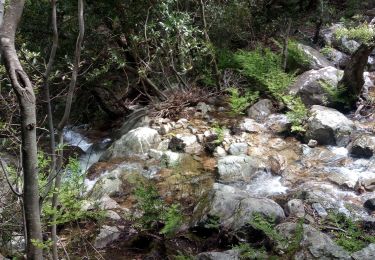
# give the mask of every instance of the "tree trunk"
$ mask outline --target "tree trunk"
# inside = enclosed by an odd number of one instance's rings
[[[42,243],[42,236],[40,216],[38,180],[37,163],[36,121],[36,110],[35,97],[32,84],[22,67],[18,58],[15,47],[15,35],[18,24],[21,18],[25,2],[25,0],[11,0],[5,13],[4,20],[0,30],[0,42],[2,54],[9,77],[20,107],[21,123],[22,145],[22,163],[24,183],[24,190],[23,195],[27,241],[26,255],[28,259],[42,259],[42,249],[35,244],[35,242]]]
[[[352,55],[351,58],[344,71],[344,75],[342,79],[338,85],[346,88],[343,92],[343,97],[347,102],[350,108],[354,108],[359,97],[361,93],[364,83],[364,79],[363,74],[365,70],[369,56],[375,47],[375,43],[370,45],[366,44],[362,44]]]

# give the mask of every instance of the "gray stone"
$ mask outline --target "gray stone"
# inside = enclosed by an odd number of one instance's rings
[[[306,140],[315,139],[319,144],[326,145],[332,145],[345,146],[349,143],[351,134],[354,129],[354,123],[337,110],[316,105],[313,105],[310,111],[310,116],[307,123],[307,129],[305,137]]]
[[[227,154],[225,150],[222,146],[217,146],[214,151],[213,155],[216,157],[225,157]]]
[[[153,159],[159,160],[161,159],[163,155],[163,151],[161,151],[154,149],[150,149],[148,153],[150,157],[151,158],[155,158]]]
[[[219,158],[218,163],[218,172],[220,181],[227,183],[239,181],[243,181],[248,182],[258,170],[262,169],[259,162],[255,159],[248,156],[242,155],[234,156],[236,155],[231,155],[225,157]]]
[[[226,250],[228,251],[218,252],[205,252],[198,254],[195,258],[195,260],[239,260],[240,258],[240,252],[237,250]]]
[[[203,102],[199,102],[196,107],[196,110],[202,113],[202,115],[206,115],[208,112],[212,111],[212,110],[211,106]]]
[[[245,143],[234,143],[230,145],[229,150],[229,154],[234,155],[246,155],[248,150],[248,145]]]
[[[337,23],[339,24],[334,24],[328,28],[321,30],[321,33],[326,44],[326,45],[334,47],[343,52],[350,55],[352,54],[359,48],[360,44],[354,40],[349,40],[346,36],[338,38],[337,39],[336,32],[339,29],[344,28],[344,25],[341,23]]]
[[[263,132],[265,131],[265,127],[262,125],[258,123],[254,120],[249,118],[245,118],[240,124],[240,129],[249,133],[258,133]]]
[[[320,259],[324,260],[337,259],[347,260],[351,259],[350,254],[342,248],[336,244],[332,240],[329,236],[319,231],[313,227],[309,225],[303,224],[303,237],[301,241],[299,251],[295,255],[293,259]],[[277,230],[289,239],[291,242],[297,227],[297,223],[283,223],[277,226]]]
[[[317,213],[321,218],[326,218],[328,215],[327,211],[324,208],[320,203],[314,203],[313,202],[312,207]]]
[[[344,69],[348,63],[350,59],[350,56],[333,48],[329,48],[329,50],[323,54],[327,57],[328,61],[329,60],[333,63],[335,67],[340,69]]]
[[[315,148],[318,144],[318,141],[311,139],[309,140],[307,145],[311,148]]]
[[[133,175],[137,176],[141,176],[143,169],[142,165],[137,163],[126,163],[128,164],[123,164],[113,170],[102,175],[99,179],[94,185],[92,189],[88,194],[90,199],[97,200],[105,200],[105,196],[113,197],[118,195],[124,192],[123,187],[123,183],[128,177]]]
[[[116,227],[112,226],[108,226],[104,225],[100,230],[100,232],[98,236],[96,238],[94,243],[94,247],[98,249],[100,249],[104,248],[119,238],[120,234],[120,230]]]
[[[363,134],[354,139],[350,146],[350,153],[352,156],[364,158],[368,158],[372,157],[375,153],[375,136],[372,136],[368,134]]]
[[[300,50],[304,52],[308,62],[307,63],[306,70],[309,70],[314,69],[314,70],[323,68],[328,67],[333,65],[320,53],[320,52],[309,46],[298,43],[300,44],[297,45]]]
[[[317,70],[313,70],[307,71],[300,75],[295,82],[289,89],[289,94],[299,96],[304,104],[307,106],[318,105],[328,105],[333,102],[331,99],[324,86],[327,84],[331,87],[336,88],[343,75],[343,71],[337,69],[333,67],[327,67]]]
[[[361,250],[356,252],[352,254],[352,258],[355,260],[371,260],[375,259],[375,244],[373,243],[369,245]]]
[[[289,201],[288,201],[285,207],[285,211],[288,216],[294,216],[298,218],[302,218],[305,216],[305,212],[304,205],[303,201],[299,199],[293,199]]]
[[[116,220],[121,220],[121,218],[119,214],[114,211],[110,210],[106,212],[106,218],[111,220],[118,221]]]
[[[159,134],[164,135],[168,134],[169,132],[173,130],[173,128],[171,124],[169,123],[161,125],[159,131],[158,130]]]
[[[270,199],[266,198],[259,198],[251,197],[249,194],[231,186],[215,183],[211,192],[199,202],[194,210],[193,219],[193,225],[197,225],[199,223],[203,223],[207,220],[208,216],[217,216],[221,225],[224,229],[234,230],[238,230],[245,226],[252,217],[254,213],[260,213],[265,216],[272,217],[278,222],[285,218],[285,215],[283,210],[277,203]]]
[[[181,160],[182,160],[183,154],[175,152],[169,151],[169,150],[164,152],[162,157],[161,160],[166,163],[167,166],[173,166],[178,165]]]
[[[160,136],[156,130],[146,127],[141,127],[132,130],[113,143],[109,149],[104,153],[100,160],[103,161],[110,159],[127,157],[133,155],[139,154],[143,154],[147,153],[151,149],[157,147],[161,140]]]
[[[283,114],[274,114],[270,115],[265,123],[266,128],[270,130],[272,132],[277,134],[289,131],[291,127],[291,123],[287,115]]]
[[[274,112],[275,110],[273,106],[272,101],[268,99],[261,99],[253,105],[247,110],[247,116],[257,121],[261,121],[265,120],[268,116]]]

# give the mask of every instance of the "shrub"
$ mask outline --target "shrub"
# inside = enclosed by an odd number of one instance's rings
[[[141,216],[137,216],[133,219],[136,223],[136,227],[148,230],[153,228],[155,223],[162,222],[164,226],[159,233],[168,236],[173,235],[181,224],[183,219],[181,212],[181,208],[179,204],[174,204],[170,206],[166,205],[159,195],[155,187],[151,185],[147,185],[145,186],[141,186],[136,189],[134,193],[136,197],[137,201],[137,209],[142,212]]]
[[[231,88],[229,89],[230,97],[229,102],[231,109],[232,114],[236,115],[243,114],[243,111],[248,107],[254,103],[259,97],[259,92],[257,91],[254,92],[248,91],[243,95],[240,95],[240,91],[236,88]]]
[[[234,57],[240,68],[241,73],[247,77],[256,84],[263,90],[274,96],[277,100],[281,100],[287,87],[291,85],[295,78],[294,75],[286,73],[282,70],[281,65],[281,60],[280,55],[272,52],[268,49],[262,49],[258,48],[258,49],[249,52],[241,51],[237,53]]]
[[[331,233],[334,237],[337,244],[341,246],[345,249],[350,252],[355,252],[360,250],[370,243],[374,243],[375,239],[374,237],[365,233],[360,224],[355,222],[341,213],[330,212],[328,216],[325,221],[326,226],[333,227]]]
[[[375,34],[375,30],[367,24],[362,24],[358,26],[353,28],[339,28],[335,33],[336,38],[339,39],[343,37],[347,37],[350,39],[358,40],[366,44],[369,44],[374,41]]]
[[[290,40],[288,44],[288,51],[287,64],[288,70],[293,71],[297,71],[302,68],[302,69],[307,68],[310,63],[310,59],[309,58],[305,53],[298,45],[298,43],[292,40]]]
[[[305,126],[305,122],[307,118],[308,112],[308,110],[302,101],[298,96],[298,98],[288,95],[287,95],[283,97],[284,104],[285,103],[286,104],[289,110],[287,113],[287,117],[291,122],[292,126],[291,128],[292,132],[304,132],[306,131]]]

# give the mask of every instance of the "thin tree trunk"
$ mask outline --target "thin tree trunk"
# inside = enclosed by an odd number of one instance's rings
[[[204,34],[207,44],[211,44],[211,41],[208,33],[208,29],[206,17],[205,6],[203,0],[200,0],[201,16],[202,14],[203,30]],[[214,51],[213,49],[211,53],[212,63],[212,69],[215,75],[217,87],[220,91],[221,87],[221,78],[216,59],[216,54],[215,56]]]
[[[356,102],[361,94],[364,83],[364,79],[363,74],[365,70],[369,56],[375,47],[375,43],[370,45],[366,44],[362,44],[352,55],[351,58],[344,71],[344,75],[342,79],[339,83],[339,87],[341,86],[345,88],[343,92],[343,97],[347,102],[350,108],[354,108],[356,106]]]
[[[22,162],[24,181],[24,189],[23,196],[27,238],[26,249],[27,258],[37,260],[42,259],[42,249],[34,243],[42,243],[42,234],[40,217],[39,198],[37,162],[36,122],[36,110],[35,97],[32,84],[22,67],[18,58],[15,47],[15,35],[18,24],[21,18],[25,2],[25,0],[11,0],[5,13],[4,20],[0,30],[0,42],[2,54],[9,77],[20,107],[21,123],[22,147]]]
[[[77,38],[76,45],[73,71],[71,81],[69,87],[65,106],[65,110],[62,118],[57,127],[57,132],[59,147],[62,147],[63,143],[63,130],[67,123],[69,119],[73,101],[73,97],[76,85],[77,78],[79,69],[81,52],[82,44],[84,36],[84,11],[83,0],[78,0],[78,12],[79,30],[79,34]],[[62,177],[60,171],[62,167],[63,161],[63,149],[59,149],[56,164],[57,174],[54,185],[54,191],[52,199],[52,209],[56,210],[58,205],[58,192],[60,188],[61,184],[61,179]],[[54,260],[58,259],[57,250],[57,245],[58,239],[56,229],[56,213],[52,218],[52,230],[53,252],[53,258]]]
[[[291,28],[292,21],[290,18],[288,19],[287,28],[285,34],[283,47],[282,56],[282,65],[285,72],[287,69],[288,51],[288,45],[290,32]]]

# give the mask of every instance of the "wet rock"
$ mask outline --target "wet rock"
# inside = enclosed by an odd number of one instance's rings
[[[165,135],[169,133],[169,132],[173,130],[173,128],[171,124],[169,123],[161,125],[159,131],[158,131],[160,135]]]
[[[371,178],[367,179],[359,178],[354,188],[357,192],[361,194],[362,193],[366,191],[370,192],[374,192],[375,190],[375,178]]]
[[[305,45],[299,43],[297,46],[299,49],[305,53],[307,60],[307,64],[301,64],[304,70],[309,70],[313,69],[315,70],[327,67],[332,66],[332,65],[320,52],[309,46]]]
[[[108,226],[104,225],[100,230],[100,232],[98,236],[96,238],[94,243],[94,247],[98,249],[100,249],[104,248],[119,238],[120,234],[120,230],[116,227],[112,226]]]
[[[313,202],[312,207],[317,213],[321,218],[326,218],[328,215],[327,211],[324,208],[320,203],[314,203]]]
[[[259,161],[255,159],[248,156],[242,155],[234,156],[236,155],[232,155],[223,157],[218,160],[218,172],[220,181],[228,183],[230,182],[243,181],[249,181],[256,172],[261,169]]]
[[[303,201],[299,199],[293,199],[289,201],[288,201],[286,205],[285,206],[285,211],[288,216],[294,216],[298,218],[302,218],[305,216],[305,212],[304,205]]]
[[[260,213],[266,216],[273,216],[277,222],[285,218],[284,211],[277,203],[270,199],[264,198],[257,198],[249,196],[247,193],[231,186],[215,183],[211,192],[205,197],[201,199],[194,210],[193,226],[203,223],[207,220],[209,216],[213,216],[218,217],[221,227],[231,230],[237,230],[245,226],[252,217],[254,213]]]
[[[318,144],[318,141],[311,139],[309,140],[307,145],[311,148],[315,148]]]
[[[356,252],[352,254],[352,258],[355,260],[371,260],[375,259],[375,244],[373,243],[369,245],[361,250]]]
[[[249,118],[245,118],[240,124],[240,129],[249,133],[259,133],[265,131],[265,127],[262,125],[258,123],[254,120]]]
[[[135,163],[128,163],[122,165],[100,177],[98,181],[94,185],[92,189],[88,195],[89,198],[95,200],[101,200],[104,196],[115,197],[122,195],[131,191],[126,189],[129,184],[133,185],[137,183],[143,179],[142,174],[143,168],[141,164]]]
[[[186,153],[196,155],[200,154],[203,150],[203,148],[198,142],[198,140],[196,136],[194,135],[177,135],[176,137],[183,141],[184,146],[183,151]]]
[[[161,140],[160,136],[156,130],[146,127],[141,127],[132,130],[113,143],[109,149],[104,153],[100,159],[102,161],[118,158],[122,158],[137,154],[143,154],[147,153],[151,149],[157,147]]]
[[[273,154],[275,155],[270,155],[268,158],[269,165],[270,167],[271,173],[278,175],[282,174],[283,173],[287,166],[287,161],[285,157],[279,154]]]
[[[302,101],[306,106],[319,105],[328,105],[332,103],[332,101],[325,88],[324,87],[324,83],[328,84],[334,88],[336,88],[343,75],[343,71],[341,71],[333,67],[327,67],[317,70],[313,70],[307,71],[300,75],[295,82],[289,89],[289,94],[294,95],[300,96]]]
[[[157,150],[163,151],[167,151],[169,146],[170,140],[168,139],[161,141],[157,147]]]
[[[313,227],[309,225],[303,224],[303,235],[302,239],[300,243],[299,251],[294,255],[294,259],[343,259],[347,260],[351,259],[350,254],[342,248],[336,244],[332,240],[329,236],[319,231]],[[289,239],[289,242],[293,238],[297,228],[297,223],[283,223],[277,226],[277,230]]]
[[[169,167],[169,166],[173,166],[178,165],[181,160],[182,160],[183,156],[183,154],[170,151],[165,151],[162,156],[161,160]]]
[[[350,152],[352,156],[364,158],[368,158],[372,157],[375,153],[375,136],[372,136],[367,134],[363,134],[358,137],[351,143],[350,148]]]
[[[271,131],[272,132],[277,134],[279,133],[288,132],[291,126],[291,123],[288,117],[284,114],[273,114],[271,115],[270,115],[265,123],[265,127]]]
[[[306,140],[315,139],[319,144],[328,145],[332,145],[345,146],[349,143],[350,135],[354,129],[354,123],[337,110],[316,105],[313,105],[310,111],[310,116],[307,123],[307,129],[305,137]]]
[[[364,204],[364,207],[371,212],[374,211],[375,211],[375,198],[371,198],[371,199],[366,200]]]
[[[261,99],[253,105],[247,110],[247,113],[248,117],[260,122],[264,120],[271,114],[275,111],[271,100],[267,99]]]
[[[348,63],[350,59],[350,56],[333,48],[329,48],[324,54],[328,60],[332,62],[335,66],[337,68],[344,69]]]
[[[229,150],[229,154],[234,155],[242,155],[240,154],[246,155],[248,150],[248,145],[245,143],[234,143],[230,145]]]
[[[157,149],[150,149],[148,153],[150,158],[155,158],[153,159],[159,160],[161,159],[163,155],[163,151],[155,150]]]
[[[239,260],[240,258],[240,252],[237,250],[226,250],[228,251],[218,252],[205,252],[198,254],[195,258],[195,260]]]

